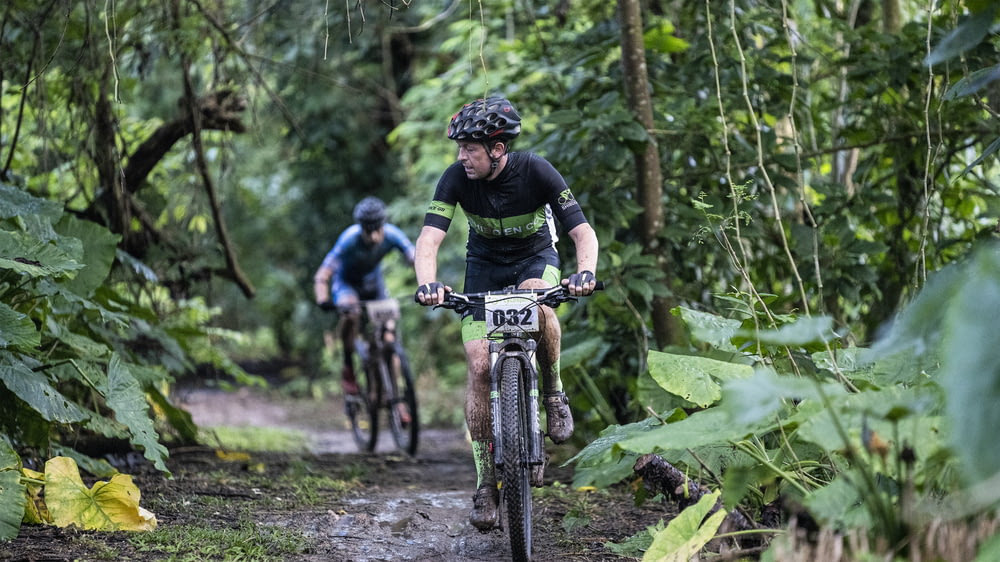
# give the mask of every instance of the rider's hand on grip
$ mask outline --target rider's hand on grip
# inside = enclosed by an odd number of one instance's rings
[[[596,279],[594,273],[588,270],[573,274],[569,276],[566,285],[570,290],[570,294],[575,296],[580,295],[587,295],[595,290]]]
[[[448,288],[444,284],[435,281],[435,282],[426,283],[419,286],[414,296],[414,301],[419,304],[427,305],[439,303],[438,294],[441,291],[447,292]]]

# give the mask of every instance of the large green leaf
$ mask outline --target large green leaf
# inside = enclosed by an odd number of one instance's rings
[[[980,43],[986,36],[993,22],[994,16],[997,10],[996,2],[990,2],[981,10],[973,12],[963,19],[959,25],[945,36],[926,58],[925,63],[929,66],[945,62],[962,54]]]
[[[727,510],[719,509],[709,516],[708,514],[716,504],[720,495],[718,490],[701,497],[697,503],[686,508],[668,524],[666,528],[654,535],[652,543],[642,558],[643,562],[688,562],[712,539],[727,515]]]
[[[7,269],[32,277],[61,277],[68,276],[85,267],[65,251],[54,244],[43,241],[27,233],[14,231],[0,230],[0,269]]]
[[[966,474],[976,483],[1000,472],[1000,449],[996,446],[997,430],[1000,426],[1000,383],[1000,332],[995,326],[1000,310],[1000,246],[992,245],[976,253],[959,279],[960,284],[954,292],[955,296],[947,312],[943,343],[941,382],[946,391],[946,404],[948,415],[959,430],[952,433],[953,446],[962,460]]]
[[[806,378],[789,375],[782,376],[769,369],[759,369],[751,378],[730,381],[724,385],[721,406],[726,410],[736,423],[743,424],[757,423],[774,415],[789,400],[819,400],[820,393],[816,382]],[[836,395],[841,395],[845,393],[842,387],[829,383],[826,387],[827,392]]]
[[[0,438],[0,541],[14,538],[18,535],[21,522],[24,515],[26,497],[24,485],[20,482],[20,461],[18,456],[11,446],[4,440]]]
[[[729,351],[736,351],[736,347],[731,340],[741,325],[739,321],[712,314],[683,307],[678,307],[672,310],[672,314],[680,316],[691,332],[691,336],[694,340],[706,343],[717,349]]]
[[[61,234],[81,241],[83,250],[82,262],[87,266],[72,279],[65,283],[71,290],[83,296],[90,296],[96,288],[100,286],[107,277],[116,255],[117,247],[121,237],[112,233],[105,228],[92,222],[77,219],[67,213],[58,224],[57,229]]]
[[[997,80],[1000,80],[1000,64],[977,70],[962,78],[950,87],[942,97],[946,100],[951,100],[968,95],[974,94]]]
[[[63,213],[63,208],[61,204],[36,197],[19,188],[0,182],[0,219],[6,219],[38,215],[43,217],[50,222],[56,222]]]
[[[736,334],[765,343],[787,346],[799,346],[819,342],[830,342],[838,337],[832,328],[834,320],[827,316],[816,316],[812,317],[800,317],[792,323],[784,325],[775,330],[763,330],[759,331],[745,330],[739,330]]]
[[[54,524],[60,527],[73,525],[86,530],[129,531],[153,530],[156,526],[156,520],[153,515],[139,506],[140,491],[132,482],[132,477],[121,473],[114,476],[107,482],[99,481],[89,490],[82,481],[76,463],[68,457],[54,457],[45,463],[45,502]]]
[[[161,471],[169,473],[165,465],[165,460],[168,455],[167,449],[159,442],[157,433],[153,425],[145,395],[138,382],[117,354],[113,354],[108,366],[108,378],[105,396],[108,405],[115,413],[116,420],[129,428],[132,443],[142,448],[145,456]]]
[[[616,444],[622,441],[650,431],[663,424],[655,418],[651,417],[636,423],[624,425],[612,425],[601,431],[599,437],[591,442],[567,462],[576,462],[582,464],[592,463],[606,456]]]
[[[193,419],[192,415],[187,411],[178,407],[156,387],[150,387],[147,392],[150,400],[158,409],[185,442],[193,444],[197,441],[198,433],[198,428]]]
[[[1000,138],[998,138],[988,145],[978,157],[962,170],[960,175],[964,175],[972,170],[994,155],[1000,148]]]
[[[662,424],[657,418],[651,417],[642,421],[625,425],[612,425],[601,431],[599,437],[592,441],[565,464],[577,463],[573,483],[574,487],[588,486],[605,487],[621,481],[634,473],[633,466],[638,455],[624,452],[615,448],[616,444],[623,439],[643,433]]]
[[[748,424],[738,424],[725,412],[718,408],[696,412],[686,418],[676,422],[658,426],[645,433],[628,437],[616,444],[616,448],[641,454],[670,450],[695,448],[733,441],[738,441],[767,427],[768,423]]]
[[[865,501],[854,484],[844,475],[839,475],[831,483],[814,491],[804,498],[804,502],[810,514],[825,526],[836,528],[851,528],[870,529],[872,524],[871,516],[866,507]]]
[[[747,365],[736,364],[697,356],[680,355],[650,350],[648,354],[649,371],[654,380],[665,390],[699,406],[706,407],[718,401],[721,396],[721,387],[720,382],[749,377],[753,374],[753,368]]]
[[[40,343],[41,336],[31,318],[13,309],[4,303],[0,302],[0,348],[14,347],[29,350],[36,348]]]
[[[9,353],[0,352],[0,381],[19,398],[40,414],[45,419],[52,422],[67,423],[79,422],[88,418],[89,414],[84,410],[64,396],[53,387],[43,373],[29,368],[27,364]]]
[[[24,485],[20,481],[20,472],[16,470],[6,469],[0,471],[0,541],[14,538],[18,535],[21,522],[24,516],[26,497]]]
[[[16,452],[6,440],[7,439],[0,438],[0,470],[8,470],[12,469],[17,470],[20,466],[20,459]]]

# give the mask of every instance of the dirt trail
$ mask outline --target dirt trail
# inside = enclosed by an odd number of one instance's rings
[[[310,451],[302,454],[269,453],[252,455],[247,462],[222,461],[210,447],[173,450],[168,465],[176,478],[169,480],[150,468],[129,470],[143,494],[143,503],[156,513],[161,528],[191,526],[237,528],[248,520],[264,535],[268,529],[287,529],[302,535],[307,545],[298,554],[275,556],[274,560],[359,562],[396,561],[474,562],[510,560],[509,546],[502,530],[480,533],[467,522],[475,480],[469,445],[461,429],[427,429],[421,432],[420,448],[414,458],[396,452],[389,440],[381,441],[375,454],[360,454],[346,429],[341,404],[270,396],[245,390],[232,393],[200,389],[178,393],[178,398],[199,425],[207,427],[231,426],[276,427],[300,431]],[[656,503],[637,508],[628,488],[588,493],[571,490],[572,469],[549,465],[546,474],[547,493],[536,494],[534,505],[534,561],[569,561],[638,560],[616,555],[604,545],[620,541],[671,515],[669,507]],[[11,543],[0,544],[0,560],[176,560],[163,552],[137,552],[125,533],[88,533],[51,527],[23,526],[21,536]],[[292,474],[317,475],[327,479],[356,479],[360,484],[343,493],[321,488],[310,495],[315,501],[291,505],[299,484]],[[556,458],[568,458],[573,450],[548,446]]]
[[[374,455],[360,454],[348,430],[339,399],[328,405],[313,402],[273,400],[245,389],[234,393],[199,390],[182,395],[184,405],[198,424],[206,427],[236,425],[285,428],[304,431],[311,451],[320,458],[365,465],[364,489],[345,497],[341,510],[302,514],[293,525],[337,555],[330,559],[359,562],[407,560],[449,562],[510,560],[510,550],[503,532],[480,533],[469,524],[468,515],[476,482],[470,446],[462,429],[425,429],[421,432],[418,453],[413,457],[398,453],[389,433],[382,432]],[[547,535],[541,523],[534,540],[535,560],[568,560],[570,552],[555,552],[554,535]],[[549,467],[547,482],[571,483],[572,472],[567,468]],[[280,526],[288,523],[282,513],[260,523]],[[599,561],[604,557],[578,558]]]

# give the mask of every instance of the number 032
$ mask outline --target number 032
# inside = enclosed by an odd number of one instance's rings
[[[487,303],[486,311],[487,329],[502,331],[537,331],[538,325],[536,310],[529,307],[522,306],[520,301],[526,301],[526,299],[512,299],[508,297]]]

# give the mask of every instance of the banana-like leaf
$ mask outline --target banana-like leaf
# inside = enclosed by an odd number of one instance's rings
[[[140,490],[133,484],[131,476],[117,473],[109,482],[99,481],[89,490],[81,479],[76,463],[68,457],[55,457],[46,461],[45,474],[45,494],[46,504],[54,524],[60,527],[75,526],[86,530],[125,531],[142,531],[155,529],[157,523],[154,515],[139,506]]]

